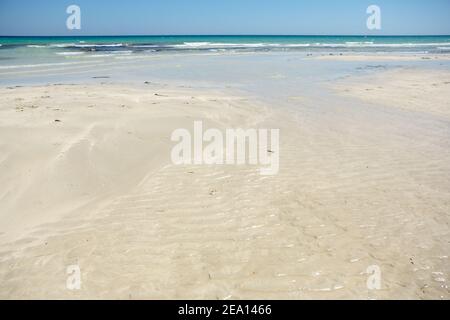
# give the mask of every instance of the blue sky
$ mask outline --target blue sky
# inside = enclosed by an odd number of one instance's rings
[[[410,34],[415,35],[450,34],[450,0],[270,0],[108,0],[0,0],[0,35],[158,35],[179,34],[183,35],[198,34],[304,34],[309,35],[360,34],[397,35]],[[366,27],[366,8],[372,4],[380,6],[382,13],[382,31],[369,31]],[[72,4],[80,5],[82,16],[82,29],[70,31],[66,29],[66,8]]]

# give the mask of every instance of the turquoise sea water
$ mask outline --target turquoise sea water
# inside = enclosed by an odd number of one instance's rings
[[[316,46],[339,45],[342,47],[352,45],[363,45],[367,46],[371,45],[380,46],[384,44],[389,47],[396,46],[408,46],[447,43],[446,44],[450,45],[450,35],[448,36],[93,36],[71,37],[0,37],[0,42],[3,46],[14,45],[27,45],[75,44],[79,43],[94,44],[116,44],[120,43],[126,45],[151,45],[166,46],[185,44],[201,44],[208,43],[216,45],[224,44],[242,46],[247,45],[263,44],[272,45],[276,44],[285,45],[293,45],[297,44],[302,45]]]
[[[144,56],[168,53],[225,53],[258,52],[281,52],[332,53],[340,54],[351,53],[426,53],[441,54],[450,53],[450,36],[285,36],[90,36],[88,37],[0,37],[0,70],[5,69],[46,64],[70,62],[84,62],[92,58],[113,58],[131,56]]]
[[[81,79],[87,76],[109,75],[111,79],[128,78],[148,79],[156,75],[163,77],[180,79],[187,75],[200,79],[214,78],[209,75],[217,74],[217,80],[233,70],[237,59],[248,62],[237,67],[236,72],[250,64],[259,70],[265,70],[263,75],[257,74],[253,78],[262,77],[266,74],[276,73],[285,67],[294,68],[292,59],[302,55],[333,54],[376,54],[388,53],[409,54],[430,53],[436,55],[450,53],[450,36],[380,36],[376,37],[364,36],[116,36],[112,37],[0,37],[0,83],[21,83],[32,78],[33,82],[45,80],[49,82],[56,81]],[[252,53],[269,53],[274,61],[284,61],[279,67],[270,69],[271,63],[258,63],[262,55]],[[302,66],[302,70],[319,70],[322,65],[315,65],[313,60]],[[230,79],[242,79],[241,75],[237,78],[233,75]]]
[[[14,58],[14,54],[40,55],[44,54],[75,55],[97,52],[132,54],[133,53],[178,52],[187,52],[265,51],[299,51],[314,52],[319,51],[360,52],[412,52],[445,53],[450,52],[450,36],[315,36],[111,36],[103,37],[91,36],[89,37],[0,37],[0,59]],[[24,48],[28,50],[16,51]]]

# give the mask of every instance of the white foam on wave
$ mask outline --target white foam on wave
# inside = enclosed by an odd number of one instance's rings
[[[93,54],[95,55],[90,55],[84,56],[87,58],[98,58],[111,57],[114,55],[108,54]]]
[[[83,52],[58,52],[55,54],[65,56],[73,56],[86,54]]]
[[[182,45],[178,45],[181,46],[186,46],[190,47],[189,46],[197,47],[208,46],[212,44],[209,42],[186,42]]]
[[[298,48],[307,47],[330,48],[403,48],[426,47],[445,46],[450,45],[450,43],[375,43],[371,41],[366,41],[362,42],[355,42],[333,43],[225,43],[203,42],[186,42],[182,44],[166,45],[168,47],[176,48],[199,49],[237,48]],[[157,45],[148,45],[149,47],[161,47]],[[147,47],[143,45],[142,47]]]
[[[51,47],[62,48],[76,47],[74,48],[81,48],[108,47],[118,47],[125,46],[121,43],[105,44],[85,44],[82,42],[78,43],[66,43],[56,44],[52,44],[48,45]]]
[[[212,48],[223,47],[244,48],[248,48],[263,47],[268,45],[270,44],[258,43],[240,43],[242,44],[234,43],[222,43],[202,42],[186,42],[182,44],[181,44],[172,45],[172,47],[179,48]]]
[[[49,47],[64,48],[70,47],[76,44],[70,43],[68,44],[50,44]]]
[[[46,45],[28,45],[29,48],[43,48],[47,47],[56,48],[94,48],[134,48],[153,49],[157,48],[192,49],[240,49],[263,48],[309,48],[369,48],[407,48],[434,47],[442,50],[446,50],[447,46],[450,46],[449,42],[436,43],[431,42],[413,43],[415,42],[405,43],[376,43],[372,41],[354,41],[327,43],[246,43],[200,42],[185,42],[181,44],[172,44],[168,43],[154,44],[141,44],[113,43],[107,44],[85,43],[81,41],[78,43],[57,43]],[[446,49],[441,49],[443,47]]]
[[[85,56],[85,57],[89,58],[108,57],[112,57],[127,56],[131,55],[134,52],[132,51],[129,50],[125,51],[118,51],[104,52],[97,54],[90,54]]]
[[[121,43],[116,43],[118,44],[76,44],[71,47],[83,48],[87,48],[104,47],[121,47],[125,46]]]
[[[157,48],[161,47],[161,45],[132,45],[133,48]]]
[[[277,43],[231,43],[199,42],[195,42],[191,43],[187,42],[183,44],[172,45],[172,47],[179,48],[193,48],[191,49],[200,48],[204,48],[208,49],[209,48],[213,49],[224,48],[239,48],[243,49],[248,48],[268,48],[272,47],[276,48],[281,47],[279,48],[286,47],[308,47],[312,45],[308,43],[289,44]]]
[[[304,44],[287,44],[282,46],[289,47],[309,47],[312,45],[308,43]]]

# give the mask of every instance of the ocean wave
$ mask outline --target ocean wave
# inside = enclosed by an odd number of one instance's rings
[[[312,45],[308,43],[304,44],[289,44],[283,45],[287,47],[298,48],[305,47],[309,47]]]
[[[195,41],[177,42],[173,41],[143,42],[122,42],[110,43],[77,41],[62,43],[55,42],[46,44],[37,43],[24,44],[16,45],[4,44],[1,49],[12,49],[21,47],[36,48],[46,48],[54,49],[56,54],[63,56],[81,55],[84,53],[96,53],[104,57],[113,56],[121,53],[125,55],[133,54],[146,53],[150,54],[156,52],[181,52],[185,51],[200,52],[206,51],[213,52],[231,52],[286,51],[304,50],[321,51],[334,51],[338,50],[347,51],[366,51],[370,52],[375,51],[397,51],[402,50],[406,52],[439,52],[443,53],[448,51],[450,46],[450,42],[439,41],[433,42],[424,39],[423,42],[414,42],[414,40],[408,42],[394,41],[379,39],[370,39],[358,41],[344,41],[347,39],[332,39],[321,42],[314,42],[318,40],[305,41],[297,40],[287,41],[285,39],[278,41],[263,41],[259,42],[245,41],[241,42],[237,41],[230,42],[222,41]]]
[[[50,47],[59,48],[65,48],[70,47],[75,45],[74,43],[70,43],[68,44],[51,44],[47,45]]]
[[[163,47],[194,49],[207,49],[230,48],[304,48],[348,48],[404,48],[427,47],[445,46],[450,44],[450,43],[375,43],[371,41],[364,42],[355,42],[333,43],[259,43],[226,43],[204,42],[186,42],[182,44],[166,45]]]
[[[179,44],[171,45],[171,47],[178,48],[188,48],[192,49],[199,48],[213,48],[222,47],[243,48],[255,48],[268,46],[273,45],[279,45],[277,44],[253,43],[224,43],[204,42],[186,42],[182,44]]]
[[[70,47],[81,48],[94,48],[98,47],[102,48],[107,47],[123,47],[128,45],[126,44],[119,43],[115,44],[75,44]]]
[[[57,55],[68,56],[82,55],[85,53],[83,52],[56,52]]]
[[[130,56],[128,55],[130,55],[134,52],[130,50],[126,50],[128,51],[104,51],[100,53],[96,54],[90,54],[85,56],[85,57],[90,58],[109,57]]]
[[[109,48],[119,51],[122,49],[130,50],[131,49],[144,49],[148,48],[155,49],[205,49],[236,48],[240,49],[251,48],[309,48],[360,48],[403,48],[426,47],[443,47],[450,46],[450,42],[425,42],[393,43],[376,43],[372,41],[357,41],[335,42],[322,42],[287,43],[282,42],[278,43],[274,42],[246,43],[207,42],[203,42],[165,43],[85,43],[81,40],[80,43],[56,43],[45,45],[30,44],[25,46],[32,48],[42,48],[49,47],[53,48],[86,49],[98,49],[103,51]]]
[[[135,48],[157,48],[161,47],[161,45],[151,44],[132,44],[134,45],[129,45],[130,47]]]
[[[102,47],[100,48],[107,47],[120,47],[127,46],[125,43],[125,45],[121,43],[105,44],[87,44],[83,43],[79,42],[81,43],[67,43],[55,44],[51,44],[47,45],[50,47],[59,48],[89,48]]]

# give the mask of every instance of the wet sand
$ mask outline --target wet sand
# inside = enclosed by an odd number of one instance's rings
[[[322,96],[303,98],[301,91],[291,102],[298,107],[287,110],[263,103],[243,94],[224,90],[181,88],[177,86],[109,84],[54,85],[0,88],[0,281],[0,298],[142,299],[449,299],[448,280],[449,270],[450,154],[448,73],[432,70],[425,72],[412,70],[348,78],[323,89],[331,91],[332,105],[324,104]],[[170,162],[170,133],[177,128],[192,128],[194,120],[203,120],[208,126],[216,128],[280,128],[280,174],[262,177],[255,166],[176,166]],[[67,268],[77,264],[81,271],[82,289],[71,291],[66,288]],[[367,269],[377,265],[381,271],[381,290],[369,290]]]

